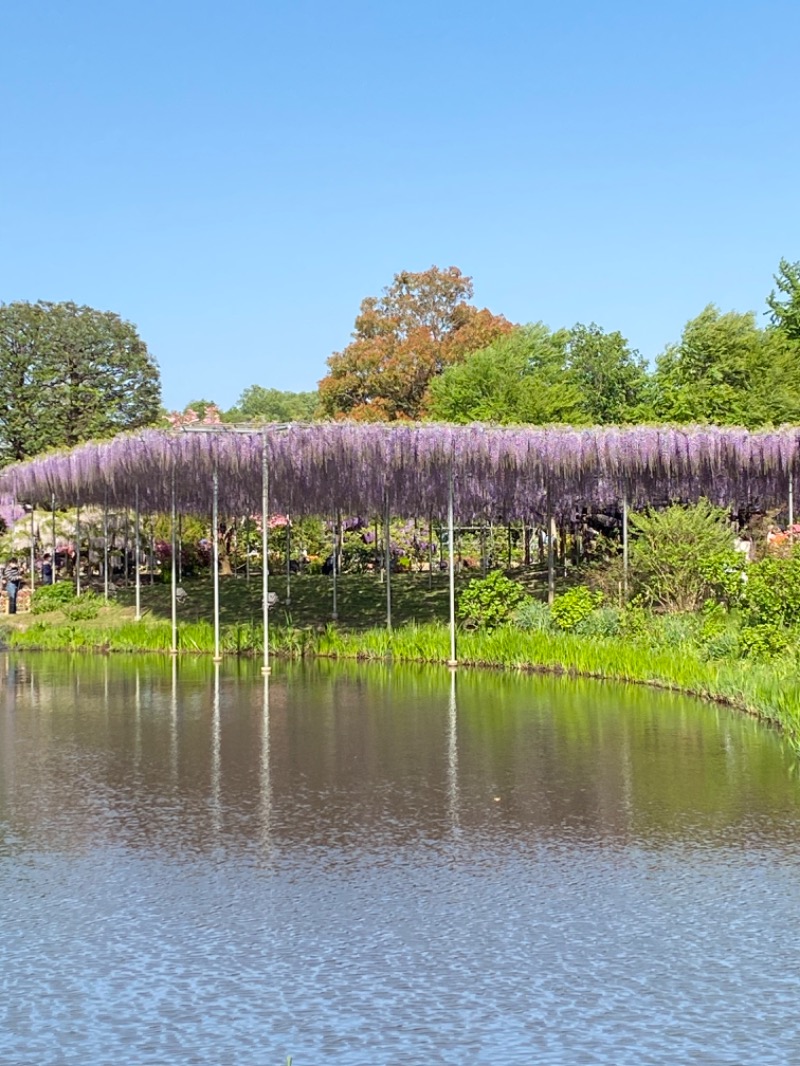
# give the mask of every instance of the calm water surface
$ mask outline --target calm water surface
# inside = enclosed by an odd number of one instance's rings
[[[735,1064],[800,1062],[800,847],[800,796],[792,760],[774,733],[719,709],[645,690],[563,680],[399,668],[278,665],[267,687],[255,665],[68,657],[0,655],[0,1063],[19,1066],[119,1064],[271,1066],[321,1064]]]

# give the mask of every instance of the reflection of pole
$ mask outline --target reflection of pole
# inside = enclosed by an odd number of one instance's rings
[[[141,759],[141,690],[140,673],[137,666],[135,674],[135,698],[134,702],[135,716],[135,744],[134,748],[135,756],[135,764],[138,770]]]
[[[211,773],[213,826],[216,836],[220,831],[220,769],[221,747],[220,706],[220,670],[219,661],[215,661],[214,668],[214,686],[212,710],[212,758]]]
[[[450,658],[448,666],[457,666],[456,649],[455,608],[455,582],[454,577],[455,571],[454,548],[454,512],[453,498],[454,494],[453,473],[451,466],[449,481],[448,502],[448,554],[449,576],[449,614],[450,636]]]
[[[219,530],[218,507],[218,464],[215,456],[212,478],[212,549],[213,590],[214,628],[214,652],[213,661],[217,664],[220,660],[220,601],[219,576]]]
[[[177,578],[176,555],[177,548],[176,539],[176,473],[173,459],[171,483],[171,577],[171,654],[177,654],[178,648],[177,625]]]
[[[266,675],[270,672],[269,659],[269,625],[268,614],[269,608],[268,517],[269,503],[268,499],[269,483],[267,437],[265,432],[262,437],[262,556],[263,560],[262,571],[262,608],[263,630],[263,658],[262,673]]]
[[[456,679],[456,672],[452,670],[448,714],[448,795],[451,825],[456,828],[459,820],[458,787],[458,753]]]
[[[271,827],[271,787],[270,764],[270,718],[269,695],[269,677],[265,675],[264,680],[262,729],[261,764],[260,795],[261,803],[262,843],[266,851],[270,847]]]
[[[135,514],[134,518],[135,526],[134,560],[135,572],[135,620],[141,620],[141,580],[139,560],[140,531],[139,491],[138,484],[135,487]]]
[[[387,630],[391,631],[392,627],[391,571],[391,545],[390,522],[390,511],[388,491],[385,498],[385,516],[384,520],[385,540],[386,591],[386,620]]]
[[[170,753],[171,769],[173,780],[177,780],[178,760],[178,707],[177,684],[177,657],[173,656],[171,663],[171,712],[170,735]]]

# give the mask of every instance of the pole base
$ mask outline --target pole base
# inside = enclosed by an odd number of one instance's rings
[[[456,660],[448,660],[447,664],[449,668],[454,668],[458,666],[458,661]]]

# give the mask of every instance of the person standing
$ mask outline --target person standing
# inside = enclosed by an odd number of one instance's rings
[[[53,584],[53,577],[54,575],[52,559],[50,553],[46,553],[43,558],[42,567],[42,585],[49,585]]]
[[[22,583],[21,573],[19,567],[17,559],[13,557],[9,559],[3,570],[2,575],[3,583],[7,594],[8,608],[8,614],[17,614],[17,595]]]

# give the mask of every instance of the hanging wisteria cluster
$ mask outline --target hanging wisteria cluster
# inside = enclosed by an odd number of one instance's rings
[[[733,428],[691,427],[499,428],[477,425],[319,423],[261,427],[249,431],[225,425],[143,431],[14,464],[0,473],[0,489],[22,503],[41,504],[133,506],[137,495],[142,512],[169,512],[173,483],[180,513],[209,514],[213,471],[218,471],[220,512],[231,515],[257,514],[261,511],[263,449],[268,453],[269,509],[295,515],[376,514],[388,507],[395,515],[446,517],[450,478],[453,477],[455,517],[461,522],[479,519],[541,521],[550,513],[566,521],[583,508],[614,508],[626,497],[631,505],[706,497],[720,506],[766,508],[785,502],[789,477],[800,468],[800,429],[792,427],[756,432]]]

